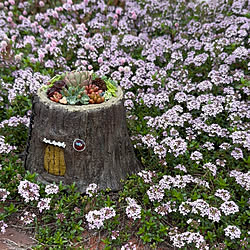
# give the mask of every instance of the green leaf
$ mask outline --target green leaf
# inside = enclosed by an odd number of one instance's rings
[[[60,74],[62,75],[57,75],[53,77],[53,78],[48,81],[53,84],[55,82],[63,79],[65,75],[66,74]]]
[[[75,105],[78,101],[77,97],[75,96],[71,96],[67,97],[67,102],[71,105]]]
[[[112,98],[112,93],[111,92],[107,90],[107,92],[106,90],[104,96],[105,100],[108,100]]]
[[[89,99],[88,95],[85,94],[81,97],[80,102],[81,103],[85,105],[89,104]]]
[[[117,87],[114,85],[117,84],[113,81],[109,79],[110,80],[106,80],[105,82],[107,87],[107,91],[105,92],[109,92],[113,95],[111,96],[116,96]]]

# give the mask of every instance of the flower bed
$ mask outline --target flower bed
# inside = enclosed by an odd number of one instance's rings
[[[170,249],[174,248],[201,249],[249,249],[249,192],[250,188],[249,155],[249,37],[249,3],[245,0],[196,1],[192,0],[130,0],[38,1],[44,3],[43,8],[34,1],[17,1],[19,6],[13,6],[6,0],[0,7],[0,60],[1,65],[0,104],[1,125],[0,152],[3,156],[0,187],[10,193],[3,203],[12,202],[21,211],[35,213],[38,219],[31,226],[37,225],[37,235],[41,247],[73,247],[72,238],[79,242],[84,227],[94,228],[107,235],[105,242],[107,248],[125,249],[134,247],[133,234],[148,248]],[[51,209],[39,212],[38,201],[31,201],[27,204],[21,203],[25,198],[16,192],[21,180],[35,182],[34,176],[21,170],[12,153],[20,153],[27,138],[26,127],[31,108],[30,96],[58,72],[71,72],[72,70],[83,71],[92,70],[99,76],[105,76],[118,82],[124,93],[127,121],[137,156],[145,166],[144,170],[130,177],[119,194],[110,193],[106,190],[99,191],[94,184],[87,188],[86,196],[79,195],[72,187],[61,187],[50,202]],[[43,90],[44,97],[48,104],[61,110],[72,110],[103,109],[111,100],[98,104],[65,105],[51,101]],[[51,136],[62,133],[56,142],[72,146],[73,141],[63,134],[63,130],[55,124],[60,118],[60,112],[53,117]],[[76,133],[80,123],[69,115],[65,123],[59,122],[65,127],[74,125],[70,132]],[[115,121],[109,111],[97,117],[113,128]],[[109,219],[101,212],[104,207],[113,207],[117,215]],[[9,216],[14,213],[15,208],[8,207],[5,214],[0,216],[0,220],[7,224]],[[93,148],[93,165],[100,164],[100,152]],[[39,183],[41,199],[52,197],[44,193],[44,187]],[[86,150],[79,152],[72,148],[74,154],[85,154],[90,147],[87,141]],[[102,138],[95,135],[91,138],[86,134],[89,139],[97,140],[100,146]],[[47,123],[42,120],[41,134],[47,129]],[[43,134],[42,140],[53,142],[53,138]],[[87,116],[86,123],[94,121],[93,117]],[[112,133],[119,134],[117,129]]]

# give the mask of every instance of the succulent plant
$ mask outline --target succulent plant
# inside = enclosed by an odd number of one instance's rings
[[[65,97],[67,101],[68,104],[73,105],[80,104],[78,103],[85,105],[89,103],[89,98],[88,96],[81,87],[77,86],[78,87],[71,86],[67,88],[63,88],[61,92],[63,97]]]
[[[101,103],[105,101],[105,98],[103,97],[104,93],[102,89],[99,89],[99,87],[93,84],[91,84],[85,87],[85,93],[88,95],[89,99],[89,103],[92,104],[97,104]]]
[[[112,96],[116,96],[117,87],[115,82],[111,80],[108,79],[104,82],[106,82],[107,90],[106,89],[104,96],[106,101],[107,100],[108,100],[112,98]]]
[[[107,88],[106,84],[104,80],[100,78],[95,78],[92,82],[92,84],[98,86],[96,87],[100,87],[98,88],[104,91],[108,90],[107,89]]]
[[[54,92],[53,96],[50,97],[50,101],[51,100],[55,102],[59,102],[60,100],[61,98],[62,100],[62,94],[58,92]]]
[[[68,73],[67,73],[64,78],[64,82],[65,81],[67,86],[69,87],[72,86],[77,87],[77,86],[81,87],[81,88],[90,84],[91,84],[92,80],[92,72],[86,71],[73,71]]]
[[[53,96],[55,92],[59,92],[60,94],[60,92],[65,85],[66,84],[65,81],[60,80],[55,82],[54,82],[53,86],[47,90],[47,95],[49,98]]]
[[[66,97],[62,97],[59,101],[59,103],[63,104],[67,104],[68,103]]]
[[[49,88],[43,90],[47,90],[47,95],[49,99],[55,102],[58,102],[62,104],[77,105],[97,104],[102,103],[106,100],[109,100],[112,96],[116,96],[117,84],[113,81],[105,77],[100,78],[93,73],[93,81],[92,78],[92,72],[86,71],[73,71],[61,75],[57,75],[50,80],[48,84]]]

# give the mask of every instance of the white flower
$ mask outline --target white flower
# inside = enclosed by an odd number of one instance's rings
[[[226,215],[235,214],[233,213],[239,212],[239,208],[237,204],[233,201],[227,201],[223,203],[220,207],[220,208],[223,212]]]
[[[94,183],[90,184],[89,185],[86,189],[86,194],[90,197],[91,197],[95,194],[97,193],[98,189],[98,185]]]
[[[141,206],[137,204],[135,200],[131,198],[127,197],[126,200],[128,202],[128,206],[126,208],[126,213],[128,217],[133,219],[134,220],[141,218]]]
[[[240,229],[235,226],[233,226],[229,225],[228,227],[224,229],[225,233],[226,237],[227,236],[232,240],[238,238],[240,238],[241,233]]]
[[[53,184],[48,184],[47,186],[46,184],[45,191],[48,195],[51,194],[57,194],[59,190],[59,187],[57,185]]]

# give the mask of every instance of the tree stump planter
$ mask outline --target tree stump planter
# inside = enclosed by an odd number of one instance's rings
[[[33,107],[32,118],[24,165],[26,169],[32,172],[36,172],[39,180],[45,183],[58,183],[61,181],[65,184],[72,184],[74,181],[80,192],[84,192],[89,184],[95,183],[102,189],[110,188],[113,191],[121,189],[120,179],[126,179],[127,175],[138,172],[141,168],[140,162],[136,159],[132,144],[127,130],[125,110],[123,104],[123,93],[120,87],[118,87],[117,96],[101,104],[81,105],[63,105],[52,101],[48,99],[46,93],[40,89],[34,98],[33,103]]]

